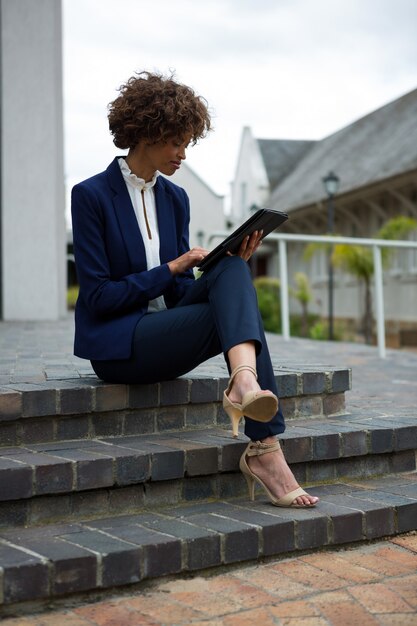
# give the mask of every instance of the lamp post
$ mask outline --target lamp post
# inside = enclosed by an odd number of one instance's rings
[[[328,234],[334,235],[334,210],[333,199],[338,190],[340,180],[334,172],[330,171],[322,180],[328,197],[327,210]],[[328,331],[328,336],[329,340],[333,340],[334,336],[333,327],[333,319],[334,315],[333,310],[333,289],[334,285],[332,259],[332,248],[329,248],[328,255],[328,322],[329,326]]]

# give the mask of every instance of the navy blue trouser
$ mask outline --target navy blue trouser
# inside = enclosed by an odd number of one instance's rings
[[[185,295],[174,308],[147,314],[138,322],[134,336],[132,356],[126,360],[92,361],[92,365],[99,378],[109,382],[132,384],[152,383],[176,378],[187,373],[208,359],[223,352],[230,372],[227,353],[230,348],[244,342],[251,341],[255,343],[258,380],[261,387],[277,393],[276,383],[250,272],[248,264],[237,256],[228,256],[219,261],[215,266],[201,276],[187,291]],[[280,408],[274,418],[266,424],[245,418],[245,434],[253,441],[284,432],[285,426],[283,415]]]

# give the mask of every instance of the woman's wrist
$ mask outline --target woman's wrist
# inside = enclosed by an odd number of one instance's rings
[[[167,263],[169,269],[172,275],[175,275],[177,272],[176,264],[175,261],[171,261]]]

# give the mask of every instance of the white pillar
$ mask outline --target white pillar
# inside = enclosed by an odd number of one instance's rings
[[[65,201],[63,163],[62,33],[61,0],[0,0],[1,18],[1,197],[1,279],[3,320],[54,320],[65,315],[66,268]]]
[[[375,289],[376,312],[377,322],[377,339],[379,356],[382,358],[386,358],[385,329],[384,304],[383,299],[383,273],[381,253],[381,249],[376,244],[373,248],[374,269]]]
[[[290,340],[290,323],[289,308],[288,285],[287,253],[286,240],[279,240],[279,266],[280,286],[282,329],[282,336],[285,341]]]

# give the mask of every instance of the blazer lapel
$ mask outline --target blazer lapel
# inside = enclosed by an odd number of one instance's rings
[[[162,264],[172,260],[177,256],[176,239],[176,229],[173,203],[171,196],[167,191],[163,178],[159,176],[155,186],[155,197],[160,243],[160,260]]]
[[[132,203],[118,163],[118,158],[116,157],[107,169],[110,184],[115,194],[113,198],[113,204],[122,235],[126,246],[127,252],[132,268],[133,272],[143,271],[146,267],[146,255],[142,237]]]

